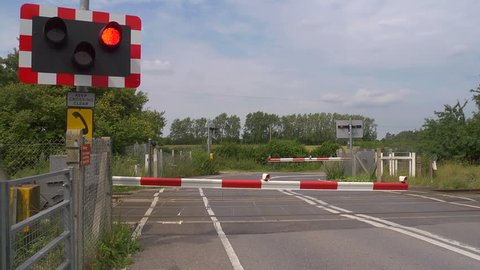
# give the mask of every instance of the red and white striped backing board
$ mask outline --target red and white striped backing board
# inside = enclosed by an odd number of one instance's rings
[[[25,4],[21,6],[20,19],[19,58],[19,79],[24,83],[58,85],[81,86],[104,87],[136,88],[140,85],[141,61],[141,20],[138,16],[113,14],[104,12],[58,7],[34,4]],[[32,70],[32,20],[34,16],[53,17],[58,17],[64,19],[90,22],[107,23],[112,21],[131,27],[131,73],[128,77],[87,75],[56,73],[36,72]]]
[[[408,184],[397,182],[393,183],[371,182],[345,182],[323,181],[307,181],[303,180],[297,181],[269,181],[246,179],[206,179],[184,178],[163,178],[141,177],[113,176],[113,184],[117,186],[153,186],[166,187],[170,186],[174,187],[191,188],[228,188],[251,189],[265,189],[276,190],[280,189],[295,190],[333,190],[356,191],[391,190],[408,190]]]

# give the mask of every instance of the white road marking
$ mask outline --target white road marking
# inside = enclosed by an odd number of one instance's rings
[[[181,225],[183,224],[183,220],[179,220],[181,221],[157,221],[154,223],[165,225]]]
[[[463,206],[467,207],[480,209],[480,206],[471,205],[460,203],[454,202],[450,202],[450,204],[456,205]]]
[[[227,254],[234,269],[235,270],[242,270],[244,269],[239,260],[232,246],[222,228],[220,223],[216,217],[211,207],[207,198],[204,194],[202,188],[199,188],[200,195],[202,198],[206,209],[212,221],[218,235],[222,243]]]
[[[405,195],[414,197],[418,197],[422,198],[436,201],[441,202],[445,202],[446,204],[446,201],[444,200],[439,199],[431,197],[421,195],[413,194],[407,194],[409,193],[405,194]]]
[[[454,205],[462,206],[472,208],[480,209],[480,206],[470,205],[461,203],[453,202],[447,202],[447,201],[431,197],[420,195],[404,193],[408,196],[419,197],[436,201],[441,202],[442,202]],[[471,201],[477,201],[469,198],[447,195],[443,195],[441,196],[456,198],[460,198]]]
[[[442,194],[437,194],[437,195],[450,198],[456,198],[469,201],[476,202],[478,201],[476,200],[468,197],[458,196]],[[428,192],[416,191],[409,191],[412,192],[425,194],[429,194]],[[402,193],[395,191],[387,191],[387,192],[395,194],[402,194]],[[411,196],[418,196],[418,195],[406,193],[403,193],[403,194]],[[427,198],[431,199],[431,197],[424,196]]]
[[[339,214],[340,212],[330,208],[320,205],[316,205],[316,204],[314,201],[318,200],[314,198],[309,196],[302,196],[302,194],[291,191],[280,190],[278,191],[282,193],[291,196],[293,196],[310,204],[311,205],[315,205],[316,207],[326,211],[330,212],[334,214]],[[308,197],[310,199],[308,199],[304,197]]]
[[[153,211],[159,199],[159,194],[163,192],[165,188],[161,188],[158,192],[154,194],[154,199],[153,199],[151,204],[144,215],[144,216],[140,221],[132,234],[132,239],[135,239],[141,236],[142,231],[145,224],[147,223],[148,219]]]
[[[380,222],[381,222],[389,226],[407,230],[411,231],[415,233],[421,234],[428,237],[433,238],[437,240],[445,242],[449,244],[473,251],[473,252],[480,253],[480,249],[477,248],[460,242],[452,239],[449,239],[427,231],[412,227],[404,226],[400,224],[396,223],[386,220],[367,215],[359,214],[357,214],[357,216],[362,217]]]
[[[476,202],[476,200],[471,198],[460,196],[448,195],[444,194],[440,194],[438,195],[450,198],[456,198],[470,201],[475,202]]]
[[[426,242],[476,260],[480,262],[480,249],[455,240],[450,239],[422,230],[412,227],[404,226],[384,219],[362,214],[354,214],[352,211],[330,205],[326,206],[317,205],[315,206],[333,213],[337,210],[341,212],[337,212],[340,216],[366,223],[378,228],[382,228],[394,231]],[[291,191],[287,192],[281,190],[280,192],[287,195],[293,196],[302,200],[311,202],[315,201],[312,197],[303,195],[299,193]],[[405,195],[416,196],[442,202],[448,202],[434,198],[419,195],[409,194]],[[457,203],[451,203],[471,207],[471,205],[465,205]]]

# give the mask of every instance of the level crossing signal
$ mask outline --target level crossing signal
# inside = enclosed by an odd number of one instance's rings
[[[138,16],[110,14],[103,12],[54,7],[32,4],[24,4],[21,9],[20,50],[19,73],[20,81],[27,83],[64,85],[137,88],[140,83],[140,43],[141,21]]]

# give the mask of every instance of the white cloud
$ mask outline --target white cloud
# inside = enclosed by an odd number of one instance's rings
[[[321,99],[322,101],[330,103],[336,103],[346,107],[356,108],[371,107],[369,108],[379,107],[383,107],[394,104],[400,104],[405,103],[405,99],[408,95],[410,91],[405,90],[391,91],[378,91],[362,88],[353,93],[328,93],[322,96]]]
[[[167,60],[161,60],[157,59],[151,60],[146,59],[142,60],[142,70],[143,72],[159,74],[171,74],[174,72],[172,64]]]

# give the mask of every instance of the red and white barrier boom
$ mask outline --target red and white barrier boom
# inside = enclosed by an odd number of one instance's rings
[[[266,159],[268,163],[277,163],[298,162],[310,162],[331,161],[340,161],[351,160],[351,157],[304,157],[306,158],[300,157],[282,158],[274,157],[270,157]]]
[[[167,187],[198,188],[212,188],[255,189],[266,189],[275,190],[279,189],[294,190],[332,190],[355,191],[391,190],[408,190],[408,184],[399,182],[388,183],[376,182],[345,182],[323,181],[310,181],[306,180],[294,181],[270,181],[246,179],[207,179],[185,178],[163,178],[141,177],[113,176],[113,185],[118,186],[144,186]]]

